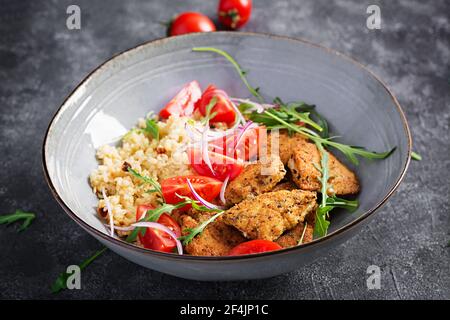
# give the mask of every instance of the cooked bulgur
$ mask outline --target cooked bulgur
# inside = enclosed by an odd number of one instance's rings
[[[145,126],[145,119],[140,119],[137,127],[125,135],[118,146],[104,145],[99,148],[96,155],[100,165],[90,174],[90,183],[95,193],[102,199],[101,191],[104,188],[112,207],[113,217],[116,226],[127,226],[136,221],[136,207],[141,204],[148,204],[157,205],[157,194],[145,192],[150,188],[123,170],[124,162],[141,174],[153,178],[157,181],[174,176],[194,174],[188,163],[187,154],[183,148],[189,141],[185,128],[185,123],[190,118],[173,116],[164,122],[157,122],[160,136],[159,141],[142,131]],[[100,198],[98,208],[105,208],[105,201]]]

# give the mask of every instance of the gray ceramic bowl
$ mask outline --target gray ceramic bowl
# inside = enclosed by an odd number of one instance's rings
[[[411,138],[405,117],[396,99],[382,82],[360,64],[334,51],[300,40],[260,34],[216,32],[175,37],[149,42],[115,56],[90,73],[67,98],[50,123],[43,147],[44,169],[50,187],[55,197],[70,217],[89,233],[114,252],[140,265],[162,272],[184,278],[203,280],[236,280],[269,277],[293,270],[322,256],[359,231],[377,209],[382,206],[397,188],[409,164],[411,149]],[[285,100],[302,100],[317,105],[319,111],[331,121],[333,133],[342,136],[345,143],[364,146],[372,150],[384,151],[397,146],[395,153],[385,161],[364,161],[355,169],[361,181],[360,207],[356,213],[339,212],[334,214],[329,235],[301,246],[280,251],[240,257],[205,257],[181,256],[146,250],[109,237],[106,229],[96,216],[95,208],[97,200],[88,183],[88,175],[96,166],[95,149],[103,144],[113,142],[135,124],[137,119],[152,110],[158,111],[184,84],[194,79],[199,81],[203,87],[212,82],[234,96],[245,97],[250,96],[232,66],[221,57],[210,53],[193,53],[191,48],[196,46],[212,46],[226,49],[248,72],[249,81],[259,88],[268,101],[279,95]]]

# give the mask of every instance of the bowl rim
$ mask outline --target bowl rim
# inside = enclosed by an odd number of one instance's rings
[[[52,117],[45,133],[42,149],[42,163],[45,179],[54,197],[71,219],[88,232],[97,236],[108,242],[136,252],[174,260],[209,261],[213,262],[224,261],[234,261],[255,259],[263,257],[277,256],[295,252],[299,253],[307,249],[329,241],[338,236],[346,233],[362,222],[367,219],[381,207],[385,204],[388,199],[393,195],[402,181],[410,164],[412,149],[412,140],[410,131],[405,114],[397,99],[393,93],[381,79],[364,65],[353,58],[336,50],[300,38],[266,33],[247,32],[217,31],[213,33],[194,33],[171,37],[160,38],[144,42],[131,48],[127,49],[115,54],[95,68],[85,76],[65,98]],[[211,34],[216,34],[228,36],[245,37],[260,37],[293,42],[320,49],[346,60],[350,62],[367,73],[384,88],[392,100],[400,116],[407,139],[407,158],[395,183],[385,195],[382,200],[366,211],[359,217],[347,224],[323,237],[301,245],[293,247],[280,249],[280,250],[240,256],[203,256],[181,255],[173,253],[166,253],[147,249],[131,244],[119,239],[114,238],[109,235],[98,230],[87,223],[73,212],[60,196],[54,186],[47,168],[46,153],[46,149],[49,133],[59,115],[64,111],[67,102],[74,94],[81,87],[97,74],[108,64],[113,62],[117,57],[134,52],[146,46],[161,45],[168,41],[176,41],[183,38],[195,38],[205,36],[211,36]]]

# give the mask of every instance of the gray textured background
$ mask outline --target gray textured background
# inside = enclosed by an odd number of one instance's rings
[[[45,130],[52,116],[65,97],[88,72],[113,54],[148,40],[164,36],[165,30],[158,22],[185,10],[198,10],[215,17],[216,1],[80,1],[2,1],[0,5],[0,105],[0,213],[8,213],[20,208],[37,212],[37,218],[28,231],[16,234],[16,226],[0,226],[0,298],[179,298],[376,299],[450,298],[450,248],[445,246],[449,240],[449,186],[450,48],[450,1],[355,1],[286,1],[254,0],[253,18],[244,30],[301,37],[335,49],[354,57],[384,79],[397,96],[407,115],[414,139],[414,148],[424,156],[424,161],[412,163],[408,173],[398,192],[363,231],[333,253],[298,271],[266,280],[223,283],[203,283],[174,278],[137,266],[110,252],[90,266],[82,275],[82,290],[51,295],[48,288],[66,265],[80,262],[101,246],[66,216],[51,195],[45,183],[41,167],[41,146]],[[382,11],[382,31],[370,31],[365,27],[366,9],[369,4],[379,4]],[[82,12],[82,30],[68,31],[65,24],[67,6],[74,3],[80,5]],[[381,290],[366,289],[366,268],[374,263],[382,268]]]

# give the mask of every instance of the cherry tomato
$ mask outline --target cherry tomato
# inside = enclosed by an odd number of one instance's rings
[[[191,115],[194,109],[196,103],[201,97],[201,90],[198,81],[193,81],[183,87],[171,101],[160,111],[159,115],[163,118],[167,118],[171,115],[175,114],[181,116],[185,115],[187,116]]]
[[[241,27],[246,24],[249,19],[251,14],[252,4],[252,0],[220,0],[218,10],[218,14],[220,22],[225,26],[232,29],[236,29]]]
[[[178,176],[161,181],[161,187],[165,201],[170,204],[175,204],[184,201],[176,195],[186,196],[194,200],[195,199],[187,183],[188,178],[197,193],[204,199],[209,202],[213,201],[219,194],[222,186],[222,182],[212,177],[191,175],[189,176]],[[185,209],[186,207],[180,208]]]
[[[136,210],[136,221],[139,221],[144,215],[148,210],[154,209],[154,206],[150,205],[139,205]]]
[[[216,31],[216,27],[209,17],[199,13],[195,12],[186,12],[179,15],[171,21],[168,32],[169,35],[172,36],[198,32],[211,32]]]
[[[155,229],[150,228],[146,228],[144,235],[140,233],[138,235],[140,241],[145,248],[163,252],[173,252],[176,247],[176,241],[168,234],[166,232]],[[181,236],[181,229],[177,222],[167,214],[163,213],[160,217],[157,222],[165,226],[171,230],[177,237]],[[138,206],[136,213],[136,219],[139,220],[142,216],[148,210],[154,207],[146,205]]]
[[[224,181],[230,175],[230,181],[237,177],[242,171],[244,166],[244,163],[238,159],[231,158],[226,156],[222,154],[209,151],[208,154],[211,164],[213,171],[213,173],[203,159],[201,150],[197,148],[189,148],[188,151],[188,156],[190,163],[192,167],[198,174],[215,178],[219,180]]]
[[[261,144],[265,142],[267,137],[266,128],[262,126],[257,127],[252,129],[247,130],[240,138],[239,136],[240,134],[238,130],[233,134],[223,137],[211,142],[213,152],[220,153],[229,157],[233,157],[236,159],[243,160],[247,161],[255,159],[258,154]]]
[[[206,109],[209,103],[214,96],[217,100],[215,106],[211,109],[211,113],[217,113],[211,120],[210,118],[210,123],[223,122],[229,124],[229,125],[235,123],[236,115],[232,103],[229,98],[225,91],[218,89],[213,85],[209,85],[202,95],[201,99],[197,102],[196,106],[199,110],[202,115],[205,116],[207,111]]]
[[[239,244],[232,249],[231,250],[228,255],[233,256],[238,255],[242,255],[259,253],[277,250],[279,250],[283,248],[278,244],[274,242],[267,240],[253,240]]]

